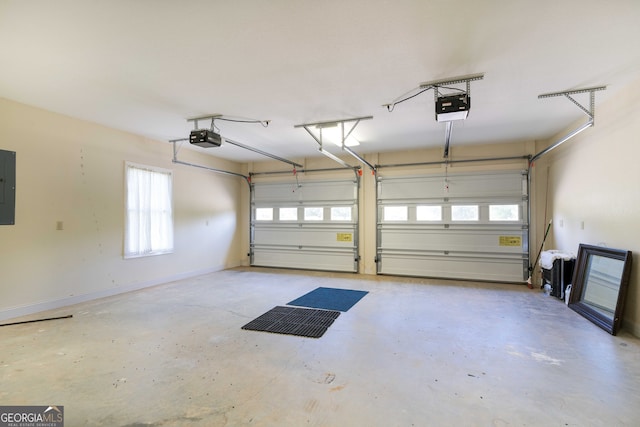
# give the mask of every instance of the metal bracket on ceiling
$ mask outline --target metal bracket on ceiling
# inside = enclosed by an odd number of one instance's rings
[[[529,167],[531,167],[536,160],[588,128],[594,125],[595,117],[595,91],[606,90],[606,86],[595,87],[542,94],[538,96],[539,99],[560,96],[564,96],[568,99],[584,112],[590,118],[587,122],[576,129],[541,151],[531,157],[529,161]],[[589,93],[590,103],[588,109],[574,99],[571,94]]]
[[[339,126],[340,128],[340,145],[342,150],[346,152],[359,161],[365,164],[373,171],[375,171],[375,166],[368,162],[349,147],[345,143],[357,125],[363,120],[368,120],[373,118],[373,116],[365,116],[355,118],[302,124],[293,126],[296,128],[304,128],[319,145],[319,151],[324,155],[342,165],[346,168],[355,168],[323,148],[323,129]],[[347,133],[345,135],[345,123],[353,123]],[[318,129],[318,136],[310,129],[314,128]]]
[[[568,99],[584,112],[593,122],[595,118],[595,91],[605,90],[607,86],[597,86],[599,87],[594,87],[574,90],[570,90],[558,92],[549,93],[538,95],[538,99],[560,96],[564,96]],[[580,94],[583,93],[589,93],[590,101],[589,108],[585,107],[572,97],[571,95],[576,94]]]
[[[194,129],[196,130],[200,129],[199,125],[199,121],[204,120],[211,120],[210,129],[214,129],[216,119],[223,121],[235,122],[240,123],[256,124],[260,124],[264,127],[268,127],[271,121],[269,120],[263,120],[243,118],[238,118],[226,117],[221,114],[215,114],[211,115],[200,116],[196,117],[187,119],[188,122],[194,122]]]
[[[194,130],[196,130],[200,129],[199,125],[199,121],[204,120],[211,120],[211,124],[210,128],[213,128],[213,123],[215,119],[223,117],[223,115],[221,114],[212,114],[214,115],[209,115],[196,117],[187,119],[187,122],[193,122],[194,124]]]
[[[466,89],[465,93],[470,96],[470,82],[473,81],[482,80],[484,77],[484,73],[477,73],[473,74],[449,78],[435,80],[423,83],[420,84],[420,89],[426,90],[432,88],[434,89],[434,100],[437,101],[439,94],[439,87],[445,87],[449,85],[460,84],[462,83],[466,84]]]

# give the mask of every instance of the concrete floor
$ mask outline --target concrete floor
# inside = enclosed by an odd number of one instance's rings
[[[569,426],[640,426],[640,341],[623,331],[615,338],[569,309],[558,300],[521,285],[467,283],[414,279],[243,268],[228,270],[31,316],[35,318],[72,314],[74,318],[0,327],[0,405],[64,405],[67,426]],[[319,286],[366,290],[370,293],[336,320],[323,337],[316,339],[241,330],[241,326],[275,306],[284,304]]]

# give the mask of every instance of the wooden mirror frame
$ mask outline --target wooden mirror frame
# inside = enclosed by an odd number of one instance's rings
[[[572,286],[569,303],[569,308],[580,314],[595,324],[613,335],[616,335],[621,325],[622,317],[631,269],[632,259],[632,255],[631,251],[601,247],[584,244],[580,243],[572,282]],[[590,271],[586,270],[591,266],[590,259],[595,256],[604,257],[610,259],[623,261],[623,268],[619,284],[617,299],[614,312],[610,317],[586,303],[583,299],[589,277]]]

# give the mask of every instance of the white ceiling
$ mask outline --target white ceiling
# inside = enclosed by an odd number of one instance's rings
[[[163,141],[187,137],[193,126],[186,118],[220,113],[228,117],[271,120],[270,126],[216,121],[224,137],[291,159],[317,155],[318,144],[298,124],[373,115],[373,120],[362,121],[353,132],[362,143],[356,153],[444,146],[444,124],[435,122],[432,90],[388,110],[382,106],[418,87],[422,82],[483,72],[485,79],[471,83],[472,108],[468,120],[454,124],[451,147],[470,144],[513,142],[547,138],[585,115],[564,97],[537,99],[538,94],[605,85],[608,90],[596,92],[596,126],[598,104],[637,78],[640,67],[640,0],[401,0],[379,1],[373,0],[113,1],[0,1],[0,97],[13,100]],[[232,161],[269,160],[242,148],[227,145],[206,151]],[[574,96],[588,106],[588,95]]]

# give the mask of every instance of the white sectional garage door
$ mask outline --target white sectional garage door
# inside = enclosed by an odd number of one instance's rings
[[[518,282],[526,280],[528,273],[528,187],[526,171],[509,171],[493,173],[456,174],[430,176],[388,177],[377,176],[377,270],[379,274],[387,274],[460,279]]]
[[[306,181],[299,183],[253,183],[251,189],[251,265],[256,266],[294,268],[331,271],[358,272],[358,183],[355,179],[339,181]]]

